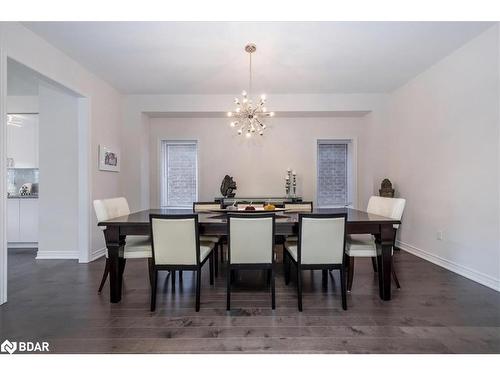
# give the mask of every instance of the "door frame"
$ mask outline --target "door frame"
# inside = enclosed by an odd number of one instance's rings
[[[7,301],[7,227],[7,169],[6,160],[7,156],[6,152],[7,142],[7,113],[6,108],[7,72],[6,68],[7,64],[7,58],[4,50],[0,44],[0,305]]]
[[[91,112],[91,108],[89,96],[63,83],[53,81],[73,92],[78,98],[78,186],[78,242],[77,249],[79,262],[84,263],[91,261],[91,212],[90,208],[91,198]],[[0,44],[0,305],[7,302],[7,285],[8,281],[7,272],[7,238],[6,234],[7,222],[7,181],[6,152],[7,144],[6,140],[7,126],[7,62],[9,58],[29,68],[52,81],[47,75],[32,67],[27,63],[17,58],[8,56],[4,48]]]

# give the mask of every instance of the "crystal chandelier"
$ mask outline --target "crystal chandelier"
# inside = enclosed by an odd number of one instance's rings
[[[229,125],[233,128],[237,128],[238,135],[244,134],[248,138],[257,133],[262,136],[266,127],[263,121],[265,117],[273,117],[275,112],[268,112],[265,106],[266,98],[265,94],[262,94],[255,105],[251,98],[252,94],[252,55],[256,50],[256,45],[252,43],[245,45],[245,50],[249,55],[249,92],[243,91],[241,101],[239,98],[235,98],[234,103],[236,104],[236,108],[234,112],[228,112],[227,116],[234,119]]]

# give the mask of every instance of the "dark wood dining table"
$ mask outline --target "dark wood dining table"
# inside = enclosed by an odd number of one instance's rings
[[[126,242],[126,235],[150,235],[150,229],[149,214],[180,214],[193,213],[192,209],[149,209],[132,213],[128,215],[115,218],[105,221],[99,222],[97,226],[105,226],[104,234],[110,263],[110,303],[117,303],[121,301],[122,287],[122,271],[125,264],[123,257],[123,248]],[[347,213],[347,234],[375,234],[378,243],[377,250],[377,265],[379,284],[379,295],[381,299],[387,301],[391,299],[391,282],[392,248],[394,240],[393,224],[400,224],[400,221],[349,208],[337,208],[333,209],[315,209],[312,213]],[[200,234],[209,235],[227,235],[227,220],[224,214],[219,212],[208,212],[206,213],[198,213],[199,229]],[[276,214],[275,235],[297,235],[298,227],[298,213],[290,212],[281,212]]]

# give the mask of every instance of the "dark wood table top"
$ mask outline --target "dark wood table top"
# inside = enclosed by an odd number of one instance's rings
[[[128,215],[119,217],[97,223],[100,226],[140,226],[145,225],[149,226],[149,214],[167,214],[171,215],[180,214],[178,215],[194,213],[192,209],[149,209],[132,213]],[[401,221],[349,208],[336,208],[334,209],[314,209],[312,213],[320,213],[324,214],[333,213],[347,213],[347,223],[382,224],[400,224]],[[218,212],[198,212],[199,224],[220,224],[226,222],[225,214]],[[298,222],[298,212],[286,211],[288,212],[276,212],[276,223],[288,223],[292,224]]]

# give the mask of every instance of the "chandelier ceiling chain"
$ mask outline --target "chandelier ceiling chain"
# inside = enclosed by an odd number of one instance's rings
[[[250,98],[252,95],[252,54],[250,51],[249,56],[249,92]]]
[[[229,124],[232,128],[238,127],[238,135],[242,135],[244,133],[248,138],[257,133],[262,136],[266,127],[262,120],[266,117],[273,117],[275,112],[268,112],[265,106],[266,96],[262,94],[257,105],[253,106],[252,93],[253,78],[252,75],[252,55],[256,50],[256,45],[252,43],[245,45],[245,50],[249,55],[249,92],[243,91],[242,94],[242,100],[235,98],[234,102],[237,106],[234,112],[228,112],[226,116],[236,119]]]

